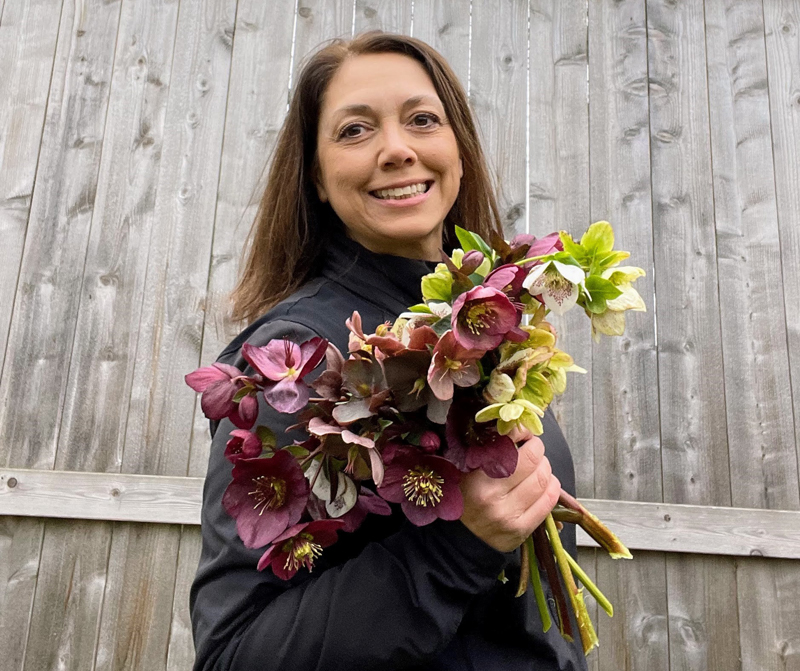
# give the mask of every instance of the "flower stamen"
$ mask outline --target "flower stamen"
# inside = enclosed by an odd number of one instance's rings
[[[422,507],[435,506],[442,500],[444,479],[433,470],[418,464],[403,477],[403,491],[407,499],[414,504]]]
[[[254,509],[261,507],[260,516],[266,510],[274,510],[283,506],[286,500],[287,488],[286,481],[282,479],[271,476],[258,476],[252,480],[255,486],[254,490],[247,494],[253,497],[255,501]]]
[[[322,553],[323,547],[319,544],[313,542],[313,536],[308,533],[301,533],[299,536],[290,540],[283,546],[282,550],[289,553],[284,566],[284,570],[288,570],[297,571],[301,565],[305,566],[311,573],[314,562]]]

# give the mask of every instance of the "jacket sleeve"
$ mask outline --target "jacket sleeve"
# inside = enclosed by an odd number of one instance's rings
[[[382,541],[368,543],[358,556],[320,573],[299,575],[285,583],[268,570],[257,572],[256,565],[265,549],[247,550],[237,535],[234,521],[221,506],[222,496],[231,479],[231,466],[222,455],[232,423],[223,419],[214,434],[203,496],[202,521],[202,554],[191,592],[190,606],[196,650],[195,671],[322,671],[370,669],[401,669],[416,666],[440,652],[454,636],[472,597],[492,588],[511,555],[496,551],[472,534],[461,522],[439,521],[424,527],[407,526]],[[247,340],[257,346],[284,335],[300,343],[316,335],[310,329],[285,321],[274,321],[262,327]],[[262,402],[258,423],[270,426],[279,437],[295,417],[278,413]]]

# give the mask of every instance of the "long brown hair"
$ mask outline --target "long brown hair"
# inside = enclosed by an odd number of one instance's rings
[[[455,224],[489,239],[493,233],[503,234],[494,191],[466,95],[457,77],[443,57],[426,43],[408,36],[372,31],[357,36],[351,40],[335,39],[311,56],[302,69],[292,96],[288,113],[279,134],[263,195],[244,250],[238,283],[230,296],[234,322],[253,321],[317,273],[330,235],[344,235],[339,221],[329,204],[320,202],[312,177],[315,167],[318,124],[323,97],[332,78],[346,59],[364,54],[399,53],[415,59],[425,68],[442,102],[456,139],[463,162],[463,175],[458,196],[444,223],[444,245],[451,248],[455,241]]]

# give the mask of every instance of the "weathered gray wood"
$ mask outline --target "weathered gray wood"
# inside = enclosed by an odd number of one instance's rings
[[[798,461],[800,464],[800,312],[797,308],[800,303],[800,202],[800,153],[796,150],[800,143],[800,3],[796,0],[770,0],[763,5],[768,73],[768,87],[770,102],[772,143],[776,195],[782,262],[782,272],[794,408],[795,439]]]
[[[213,242],[209,272],[201,355],[197,365],[209,365],[242,328],[229,319],[228,293],[233,289],[244,243],[256,211],[266,171],[265,165],[272,151],[285,115],[289,88],[293,35],[296,25],[316,18],[315,8],[304,6],[307,11],[294,16],[295,2],[291,0],[267,3],[239,0],[228,96],[230,103],[226,113]],[[187,669],[194,657],[188,610],[188,594],[199,559],[200,537],[193,529],[182,528],[169,648],[168,669]],[[188,474],[202,476],[206,473],[210,441],[208,423],[199,407],[199,395],[196,399]],[[306,52],[298,53],[295,43],[295,56],[299,59]],[[315,34],[315,46],[324,36]],[[308,23],[303,23],[304,30],[309,31]]]
[[[71,362],[55,468],[100,471],[120,470],[127,416],[118,409],[126,406],[130,394],[145,275],[162,139],[162,133],[178,6],[177,1],[124,4],[121,15],[92,226],[84,268]],[[101,611],[112,525],[47,523],[33,615],[31,650],[26,658],[26,669],[51,668],[50,656],[64,657],[72,668],[91,668],[94,662],[96,639]],[[47,647],[41,637],[60,630],[52,621],[55,612],[63,623],[60,634],[70,636]],[[64,556],[76,564],[76,570],[64,571]],[[53,603],[68,604],[64,610],[53,611]],[[85,590],[90,594],[85,598],[72,598]],[[76,576],[91,583],[86,586],[76,581]]]
[[[658,310],[659,378],[664,500],[686,503],[729,505],[730,489],[719,314],[707,86],[703,5],[647,1],[649,52],[650,98],[651,177],[654,205],[655,281]],[[716,576],[710,587],[724,584],[728,592],[735,590],[735,576],[730,566],[719,560],[715,568],[699,558],[670,558],[668,563],[670,612],[678,614],[669,620],[670,656],[676,666],[687,667],[698,661],[697,647],[724,652],[735,620],[722,621],[715,615],[716,601],[699,597],[697,586],[711,574]],[[682,635],[682,614],[689,616],[700,639],[694,642]],[[714,669],[707,654],[701,656],[702,669]],[[728,662],[735,668],[736,650],[728,647]]]
[[[80,284],[94,205],[120,8],[120,2],[89,2],[78,5],[66,1],[61,14],[58,40],[22,262],[0,384],[0,433],[7,448],[2,457],[3,463],[26,467],[53,467],[80,292],[75,290]],[[13,642],[9,656],[29,665],[15,649],[25,646],[31,626],[26,615],[57,607],[59,600],[49,586],[59,583],[50,572],[36,589],[37,607],[31,601],[33,590],[17,589],[6,597],[2,619],[25,617],[25,635]],[[24,562],[39,569],[43,523],[39,525],[39,543],[31,543],[28,534],[35,533],[28,524],[19,526],[24,535],[19,546],[35,550]],[[95,602],[77,599],[63,612],[65,622],[75,623],[81,619],[78,610]],[[79,644],[79,655],[91,655],[92,641]]]
[[[579,547],[578,552],[578,563],[594,583],[598,585],[597,572],[597,548],[591,548]],[[584,589],[585,602],[592,622],[596,631],[598,627],[598,618],[603,618],[607,617],[606,613],[599,608],[594,598]],[[595,649],[587,658],[587,663],[588,671],[600,671],[600,654]],[[605,646],[605,641],[600,643]]]
[[[405,0],[355,0],[355,14],[354,33],[357,34],[372,30],[380,30],[387,32],[409,34],[411,30],[412,3]]]
[[[527,11],[524,3],[511,0],[500,0],[495,3],[476,2],[472,6],[472,28],[470,100],[478,125],[484,151],[489,162],[490,170],[499,186],[499,206],[507,237],[524,230],[524,219],[527,196],[525,173],[526,145]]]
[[[43,522],[37,519],[8,517],[0,516],[0,648],[2,652],[4,668],[14,671],[22,668],[29,628],[30,616],[36,586],[42,537]]]
[[[538,0],[530,4],[529,138],[528,143],[529,165],[528,232],[540,237],[557,230],[567,230],[579,237],[589,224],[589,141],[587,27],[588,3],[584,0],[558,1]],[[556,400],[554,410],[572,451],[579,496],[594,496],[594,462],[592,412],[592,351],[589,325],[584,315],[574,311],[561,318],[551,314],[551,319],[559,334],[559,346],[572,355],[578,364],[587,370],[587,377],[571,374],[565,396]]]
[[[2,469],[0,473],[0,515],[19,515],[40,517],[199,525],[203,477],[163,476],[131,474],[51,471],[28,469]],[[582,499],[587,507],[608,525],[632,549],[677,552],[786,558],[800,558],[800,512],[595,499]],[[579,530],[579,544],[589,547],[596,545]]]
[[[0,62],[5,63],[3,75],[0,79],[0,232],[4,243],[0,248],[0,372],[2,372],[8,333],[22,258],[43,129],[46,106],[55,54],[62,0],[12,0],[4,7],[0,2]]]
[[[469,27],[470,20],[469,9],[466,2],[451,2],[447,0],[414,0],[414,13],[413,36],[429,44],[442,54],[456,74],[466,91],[468,82],[469,68]]]
[[[661,553],[637,552],[635,561],[613,560],[605,552],[597,552],[597,584],[614,606],[614,618],[607,618],[604,613],[600,613],[596,622],[596,628],[600,643],[598,654],[600,669],[614,671],[623,669],[652,671],[669,668],[667,629],[668,610],[666,597],[665,558]]]
[[[650,313],[628,313],[625,336],[617,338],[604,337],[592,350],[592,393],[590,399],[594,450],[593,489],[595,496],[651,501],[662,500],[658,414],[658,378],[653,317],[652,237],[648,114],[646,9],[643,1],[637,0],[615,3],[589,2],[589,110],[591,221],[608,220],[615,227],[615,247],[632,252],[628,264],[644,268],[648,274],[636,283]],[[645,565],[635,567],[628,563],[612,563],[598,552],[597,569],[599,584],[617,609],[613,620],[598,614],[600,632],[599,666],[603,669],[632,668],[669,669],[665,557],[656,554],[636,555]]]
[[[775,197],[762,6],[760,0],[727,1],[708,4],[706,11],[710,111],[721,319],[724,356],[725,388],[736,392],[727,394],[732,503],[743,506],[792,509],[800,507],[784,303],[780,247]]]
[[[351,37],[354,0],[304,0],[299,3],[296,24],[294,31],[294,60],[291,83],[296,83],[298,74],[308,56],[326,42],[336,37],[347,39]]]
[[[797,472],[797,457],[785,319],[781,255],[777,215],[762,2],[751,0],[743,2],[712,3],[706,6],[706,31],[715,205],[720,285],[720,306],[725,367],[725,386],[736,393],[727,393],[732,503],[757,507],[796,509],[800,506]],[[787,582],[780,587],[776,568],[755,562],[741,564],[738,571],[741,650],[744,668],[749,668],[746,660],[758,660],[759,669],[785,669],[781,632],[797,625],[797,610],[786,604],[800,600],[800,585]],[[763,596],[777,591],[771,619],[750,607],[755,594]]]
[[[164,129],[163,160],[160,165],[155,211],[159,225],[152,230],[141,321],[143,325],[138,342],[121,471],[185,475],[195,397],[181,394],[184,375],[197,366],[201,344],[203,308],[206,293],[230,65],[235,2],[184,2],[179,13],[169,96]],[[138,525],[117,524],[113,532],[108,571],[117,578],[107,586],[100,625],[96,669],[142,668],[158,669],[166,666],[180,532],[180,527],[149,528]]]
[[[739,616],[741,623],[741,653],[743,670],[756,669],[760,671],[800,671],[800,654],[798,628],[800,621],[800,600],[797,596],[800,582],[800,561],[787,561],[743,560],[738,560],[739,604]]]

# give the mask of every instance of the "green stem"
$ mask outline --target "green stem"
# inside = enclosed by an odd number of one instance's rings
[[[598,644],[598,640],[587,611],[581,590],[577,587],[569,564],[566,558],[567,554],[563,547],[555,522],[551,514],[547,516],[545,523],[548,537],[551,545],[574,610],[583,646],[584,654],[588,654],[590,650]]]
[[[559,576],[555,558],[545,529],[545,524],[543,523],[534,530],[534,547],[539,565],[544,567],[548,582],[551,587],[557,608],[559,632],[567,641],[572,642],[574,638],[566,596]]]
[[[528,549],[530,576],[539,613],[543,626],[543,632],[545,633],[552,627],[552,621],[542,586],[540,573],[532,535],[525,540],[524,546]],[[523,565],[522,570],[526,570]]]
[[[527,591],[529,574],[528,568],[530,561],[528,544],[524,542],[520,549],[521,550],[520,565],[520,574],[517,592],[514,597],[519,598]]]
[[[562,489],[559,499],[559,504],[563,507],[581,514],[582,518],[578,523],[589,535],[615,559],[623,558],[628,559],[633,558],[630,552],[614,533],[609,530],[601,521],[573,497]]]
[[[613,617],[613,606],[599,589],[592,581],[579,565],[572,557],[569,553],[566,553],[566,557],[572,571],[578,579],[587,589],[593,596],[597,602],[605,611],[611,617]]]

